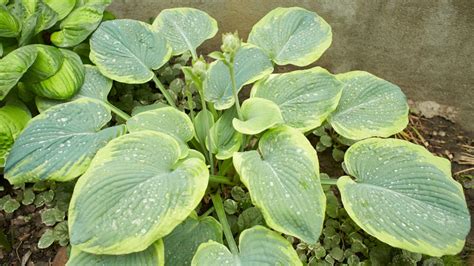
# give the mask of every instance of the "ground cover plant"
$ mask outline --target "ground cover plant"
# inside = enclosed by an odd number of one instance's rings
[[[285,73],[272,74],[276,65],[307,66],[316,61],[332,43],[331,27],[315,13],[301,8],[276,8],[254,26],[247,41],[243,42],[236,33],[223,34],[221,50],[207,55],[214,60],[209,63],[195,49],[217,33],[217,22],[204,12],[189,8],[162,10],[152,24],[126,19],[102,22],[90,39],[90,64],[85,66],[84,80],[74,97],[36,101],[40,114],[29,121],[16,139],[6,158],[4,173],[9,183],[19,186],[25,183],[50,181],[65,182],[77,179],[68,212],[69,241],[72,247],[68,265],[103,264],[235,265],[273,264],[292,265],[327,263],[339,261],[358,266],[357,258],[339,248],[335,229],[350,234],[352,252],[366,252],[357,227],[381,243],[406,250],[398,257],[416,262],[421,259],[413,252],[437,257],[460,253],[470,226],[470,218],[462,188],[451,176],[450,161],[430,154],[424,147],[399,139],[387,138],[404,130],[408,122],[408,107],[405,96],[396,85],[363,71],[354,71],[335,75],[318,66]],[[162,95],[155,95],[145,88],[139,105],[132,100],[119,108],[107,102],[113,81],[122,83],[129,91],[136,84],[153,83]],[[345,175],[334,179],[320,173],[317,153],[306,137],[313,134],[319,136],[318,151],[332,146],[334,159],[341,160]],[[175,67],[168,62],[173,55],[186,62],[189,53],[192,65]],[[250,97],[240,104],[239,92],[243,86],[253,84]],[[339,217],[339,210],[349,222],[345,225],[325,219],[326,215]],[[28,60],[17,56],[12,62],[22,66]],[[26,66],[15,78],[19,81],[31,67]],[[168,90],[163,84],[167,72],[171,71]],[[342,207],[332,192],[334,188],[341,194]],[[242,208],[237,221],[228,218]],[[182,72],[183,78],[176,79],[175,71]],[[117,117],[116,122],[111,122],[113,112]],[[350,145],[345,154],[342,145]]]

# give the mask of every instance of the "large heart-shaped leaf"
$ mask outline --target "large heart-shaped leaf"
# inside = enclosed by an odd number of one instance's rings
[[[97,67],[90,65],[84,65],[85,73],[84,82],[80,89],[72,98],[66,101],[72,101],[81,98],[89,98],[98,100],[104,102],[108,102],[107,99],[109,93],[112,87],[112,80],[109,79],[101,74]],[[58,104],[64,103],[65,101],[56,100],[48,99],[43,97],[37,96],[35,99],[36,105],[39,111],[42,112],[51,107]]]
[[[110,111],[101,104],[87,99],[80,99],[73,102],[63,104],[53,107],[32,119],[15,142],[7,159],[5,169],[5,178],[13,184],[43,180],[68,181],[80,175],[85,171],[96,152],[110,140],[126,132],[124,126],[118,126],[100,130],[111,118]]]
[[[216,158],[220,160],[225,160],[231,158],[233,155],[233,153],[239,151],[243,141],[243,135],[235,130],[232,124],[233,119],[237,117],[236,107],[231,109],[225,110],[222,115],[217,121],[211,128],[209,133],[210,137],[207,140],[206,145],[211,152],[215,154]],[[211,145],[209,145],[209,139],[213,140],[212,141]]]
[[[40,82],[51,77],[56,74],[63,64],[64,60],[63,53],[58,49],[52,46],[44,45],[37,44],[32,46],[37,50],[37,56],[35,61],[21,79],[21,81],[25,82],[34,83]]]
[[[58,20],[62,20],[63,19],[72,11],[75,6],[76,2],[76,0],[43,0],[48,6],[58,14]]]
[[[173,55],[179,55],[189,50],[196,57],[196,48],[202,44],[206,40],[214,37],[218,30],[216,21],[205,12],[192,8],[174,8],[172,9],[166,9],[160,12],[153,23],[153,26],[167,39],[173,50]]]
[[[190,265],[194,255],[200,244],[207,242],[212,240],[222,244],[222,227],[218,221],[212,217],[199,218],[194,212],[188,218],[179,225],[168,235],[164,237],[166,265],[178,265],[185,266]]]
[[[236,171],[239,173],[241,180],[249,190],[252,201],[262,212],[266,222],[271,228],[283,233],[295,236],[308,243],[314,244],[318,241],[322,228],[324,217],[326,200],[319,179],[319,168],[317,154],[310,143],[301,132],[290,127],[280,126],[266,132],[259,141],[259,151],[248,151],[234,154],[233,160]]]
[[[373,138],[358,142],[350,147],[345,154],[345,164],[348,174],[355,177],[355,181],[346,175],[338,180],[337,185],[341,193],[342,201],[347,212],[356,223],[367,232],[384,242],[396,247],[433,256],[440,256],[448,254],[456,254],[461,251],[470,228],[470,216],[466,203],[461,185],[452,179],[449,160],[434,156],[428,151],[422,147],[402,140]]]
[[[184,159],[177,141],[172,137],[164,133],[153,131],[140,131],[123,136],[112,141],[97,153],[88,170],[78,181],[69,208],[70,243],[87,252],[98,254],[125,254],[143,250],[155,241],[167,235],[190,214],[199,203],[204,195],[207,187],[209,174],[205,162],[193,156]]]
[[[132,266],[136,265],[145,266],[164,266],[165,262],[164,245],[161,239],[151,245],[146,249],[140,252],[132,253],[124,255],[97,255],[89,253],[84,252],[77,248],[73,247],[70,254],[69,259],[66,265],[69,266],[85,266],[83,265],[92,266],[106,266],[127,265]]]
[[[148,24],[138,21],[125,19],[108,21],[101,24],[97,30],[92,36],[90,41],[91,49],[90,58],[104,75],[112,79],[125,83],[130,83],[135,84],[144,83],[152,79],[154,75],[152,70],[156,70],[169,60],[172,50],[163,36],[157,32]]]
[[[0,60],[0,100],[3,100],[10,90],[17,84],[20,79],[28,69],[35,61],[37,54],[37,49],[33,46],[26,46],[17,49],[10,53]]]
[[[60,24],[60,31],[54,32],[51,36],[51,40],[56,46],[63,47],[71,47],[79,44],[85,40],[99,25],[102,19],[104,10],[107,5],[105,4],[86,4],[88,5],[81,6],[73,10]]]
[[[337,75],[337,78],[343,82],[344,84],[341,98],[335,112],[330,115],[328,119],[334,129],[342,136],[349,139],[357,140],[375,136],[384,137],[390,136],[403,130],[408,123],[408,104],[405,96],[398,86],[377,77],[369,73],[361,71],[355,71]]]
[[[71,98],[81,87],[84,81],[84,67],[80,58],[77,54],[71,51],[63,49],[59,49],[64,57],[63,63],[58,71],[52,76],[44,80],[37,83],[33,83],[25,82],[26,88],[31,90],[36,94],[48,98],[60,100]]]
[[[342,87],[343,83],[339,81],[330,73],[324,69],[319,67],[306,70],[294,71],[289,73],[279,74],[272,74],[266,79],[258,82],[252,87],[251,97],[258,97],[270,100],[278,105],[284,120],[286,124],[298,129],[303,132],[316,128],[322,124],[330,113],[335,110],[341,95]]]
[[[0,37],[14,37],[18,36],[21,30],[21,25],[15,17],[15,16],[10,13],[8,9],[5,5],[0,4]]]
[[[241,111],[243,120],[237,119],[239,118],[234,118],[232,123],[235,130],[243,134],[250,135],[255,135],[260,133],[278,124],[283,123],[283,118],[279,108],[276,104],[269,100],[261,98],[250,98],[243,102]]]
[[[271,61],[263,50],[253,45],[245,44],[236,52],[234,63],[235,79],[237,90],[240,90],[244,85],[252,83],[268,75],[273,71],[273,67]],[[204,83],[204,96],[206,100],[213,103],[216,109],[221,110],[230,108],[234,103],[232,84],[229,68],[223,61],[217,60],[211,64],[208,70],[206,79]]]
[[[256,23],[250,32],[248,42],[256,45],[266,50],[274,62],[279,65],[293,64],[299,66],[305,66],[310,64],[317,60],[331,44],[332,40],[332,35],[331,28],[328,23],[315,13],[299,7],[291,7],[289,8],[276,8],[263,17],[260,21]]]
[[[286,265],[290,266],[302,264],[296,252],[288,241],[278,234],[262,226],[255,226],[240,233],[239,242],[239,254],[233,254],[222,244],[212,241],[200,245],[192,261],[192,265],[199,266],[218,266],[227,265],[231,266],[246,265]]]
[[[186,143],[194,137],[194,131],[193,124],[189,117],[185,113],[180,111],[173,107],[164,107],[140,113],[127,120],[127,127],[130,132],[135,132],[145,130],[151,130],[165,133],[175,138],[180,146],[182,156],[187,156],[188,147]]]
[[[14,104],[8,104],[0,108],[0,167],[3,167],[5,162],[5,157],[9,151],[17,137],[31,118],[31,115],[26,107]]]

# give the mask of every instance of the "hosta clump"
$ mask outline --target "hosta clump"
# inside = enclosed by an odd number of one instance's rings
[[[272,75],[274,64],[306,66],[317,60],[332,42],[331,27],[315,13],[301,8],[276,8],[254,25],[247,42],[242,42],[237,34],[224,34],[222,49],[209,55],[214,61],[208,64],[195,49],[217,33],[217,22],[204,12],[189,8],[162,10],[152,25],[128,19],[108,21],[101,24],[90,40],[92,68],[104,79],[130,84],[153,82],[169,105],[157,104],[130,116],[95,94],[83,94],[77,99],[51,107],[33,119],[19,137],[6,161],[5,176],[12,184],[44,180],[66,181],[79,177],[69,206],[68,223],[72,250],[69,264],[134,264],[207,265],[302,265],[298,253],[282,233],[315,247],[323,234],[331,242],[337,242],[329,229],[323,230],[326,213],[331,217],[334,213],[321,185],[337,185],[346,214],[364,231],[388,245],[433,256],[458,253],[462,248],[470,226],[470,219],[462,189],[451,177],[449,161],[433,155],[422,147],[405,141],[385,138],[402,130],[408,122],[408,108],[405,96],[397,86],[366,72],[356,71],[335,75],[320,67]],[[347,175],[337,179],[323,178],[320,172],[317,152],[304,135],[327,123],[341,136],[355,142],[344,154],[344,168]],[[185,91],[192,87],[198,94],[202,109],[195,111],[191,103],[189,114],[178,110],[175,98],[154,73],[167,63],[172,55],[180,55],[188,51],[192,57],[192,66],[182,67]],[[231,187],[245,186],[248,192],[235,202],[222,200]],[[248,216],[237,227],[225,213],[237,212],[244,204]],[[238,94],[242,87],[253,83],[250,97],[241,104]],[[127,122],[122,125],[107,127],[113,111]],[[202,203],[212,202],[213,207],[198,214],[194,211]],[[331,257],[340,260],[342,250],[333,248]],[[104,85],[92,90],[109,93],[110,85]]]

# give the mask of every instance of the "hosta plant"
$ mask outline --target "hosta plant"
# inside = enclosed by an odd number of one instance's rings
[[[319,66],[285,73],[272,74],[276,65],[308,66],[320,57],[332,42],[331,27],[315,13],[301,8],[278,8],[270,12],[254,26],[246,43],[235,34],[224,34],[221,50],[209,54],[210,63],[197,53],[197,47],[217,33],[217,22],[204,12],[189,8],[162,10],[152,24],[126,19],[103,22],[90,39],[92,65],[86,67],[85,85],[71,100],[46,104],[44,112],[31,120],[16,141],[6,161],[5,176],[12,184],[47,180],[64,181],[78,178],[68,211],[69,234],[72,247],[69,265],[117,264],[146,265],[302,265],[297,252],[282,234],[299,239],[308,245],[316,244],[320,238],[326,211],[326,198],[322,185],[337,185],[346,213],[358,226],[379,240],[395,247],[435,256],[460,253],[470,226],[470,218],[461,186],[451,178],[450,161],[433,155],[421,146],[388,137],[404,129],[407,124],[408,108],[405,96],[396,85],[363,71],[333,74]],[[331,126],[337,134],[355,143],[345,152],[343,166],[347,175],[334,179],[321,177],[317,152],[305,136],[324,124]],[[139,85],[153,80],[169,104],[158,104],[130,115],[107,103],[111,80]],[[186,90],[198,91],[201,110],[180,111],[170,93],[154,73],[174,55],[186,53],[192,54],[192,66],[182,68]],[[254,210],[262,214],[265,225],[253,226],[233,235],[221,201],[234,184],[241,184],[248,190]],[[250,97],[242,102],[238,94],[244,86],[252,84]],[[124,124],[110,126],[111,111],[123,118]],[[226,209],[232,208],[232,202],[226,202]]]

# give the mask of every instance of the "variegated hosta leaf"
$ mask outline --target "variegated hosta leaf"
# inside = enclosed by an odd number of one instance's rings
[[[118,265],[127,266],[164,266],[165,258],[163,241],[160,239],[144,250],[139,252],[122,255],[98,255],[84,252],[75,247],[72,247],[70,257],[66,265],[69,266],[114,266]]]
[[[223,242],[222,237],[222,226],[217,220],[212,217],[199,218],[194,212],[188,218],[179,225],[168,235],[164,237],[166,265],[176,265],[185,266],[190,265],[194,255],[200,244],[207,242],[211,240],[221,243]]]
[[[268,52],[271,58],[276,64],[281,65],[292,64],[298,66],[305,66],[310,64],[317,60],[331,44],[332,40],[332,33],[330,25],[314,12],[298,7],[282,8],[280,7],[273,10],[266,15],[258,22],[253,27],[249,35],[248,42],[256,45]]]
[[[172,9],[166,9],[160,12],[153,23],[153,26],[167,39],[173,50],[173,55],[179,55],[189,50],[194,56],[196,48],[202,44],[206,40],[214,37],[218,30],[216,21],[206,13],[200,10],[192,8],[174,8]]]
[[[37,83],[25,83],[26,88],[33,91],[36,94],[43,97],[60,100],[71,98],[82,87],[84,80],[84,67],[80,58],[77,54],[71,51],[63,49],[59,49],[64,57],[63,63],[58,71],[52,76],[44,80]]]
[[[240,90],[244,85],[252,83],[268,75],[273,71],[273,67],[271,61],[262,49],[250,44],[245,44],[236,52],[234,64],[235,78],[237,90]],[[207,77],[204,83],[204,96],[206,100],[213,103],[216,109],[221,110],[230,108],[234,103],[234,102],[231,78],[228,65],[227,67],[223,61],[219,60],[211,63],[207,73]]]
[[[467,235],[470,229],[470,216],[466,203],[461,185],[452,179],[449,161],[443,158],[434,156],[428,151],[422,147],[402,140],[372,138],[355,143],[346,152],[344,161],[348,174],[356,178],[354,180],[345,175],[338,180],[337,185],[341,193],[342,201],[347,212],[354,221],[367,232],[380,240],[393,246],[414,252],[427,254],[433,256],[440,256],[448,254],[456,254],[462,250]]]
[[[322,68],[316,67],[311,69],[297,71],[281,74],[272,74],[267,79],[257,82],[252,89],[251,96],[267,99],[277,104],[280,110],[286,124],[299,130],[305,132],[320,126],[331,112],[335,110],[341,95],[342,87],[343,83],[337,80],[334,75]]]
[[[17,84],[20,79],[28,69],[35,61],[37,54],[37,49],[33,46],[26,46],[17,49],[0,59],[0,100],[3,100],[10,90]]]
[[[315,244],[318,240],[323,226],[326,201],[319,179],[319,168],[317,154],[310,143],[300,131],[287,126],[280,126],[266,132],[259,141],[259,151],[251,151],[236,153],[233,158],[235,169],[239,173],[241,180],[249,190],[252,201],[262,212],[266,222],[270,227],[280,232],[297,237],[307,243]]]
[[[58,14],[41,0],[25,0],[21,1],[17,1],[14,5],[16,5],[15,9],[17,13],[17,17],[22,18],[22,24],[21,35],[18,41],[20,46],[30,43],[32,38],[37,34],[43,31],[52,27],[58,20]]]
[[[31,115],[26,107],[19,106],[14,104],[8,104],[0,108],[0,167],[3,167],[5,162],[5,157],[9,151],[17,137],[31,118]]]
[[[125,126],[118,126],[100,130],[111,118],[110,111],[103,105],[87,99],[79,99],[75,101],[55,106],[32,119],[15,142],[6,162],[5,171],[5,178],[13,184],[18,184],[43,180],[68,181],[84,173],[96,152],[110,140],[125,133]]]
[[[66,101],[72,101],[81,98],[90,98],[98,100],[103,102],[107,102],[107,98],[110,91],[112,87],[112,82],[113,81],[102,75],[96,66],[88,65],[84,65],[85,73],[84,82],[79,90],[72,98]],[[64,103],[65,101],[56,100],[48,99],[43,97],[37,96],[35,99],[36,105],[39,111],[42,112],[51,107],[58,104]]]
[[[377,77],[369,73],[361,71],[353,71],[346,73],[337,75],[338,79],[345,83],[343,87],[342,95],[338,105],[336,111],[331,114],[328,119],[335,131],[344,137],[349,139],[358,140],[375,136],[384,137],[390,136],[403,130],[408,123],[408,104],[405,96],[398,86]]]
[[[236,118],[233,119],[232,123],[235,130],[243,134],[250,135],[255,135],[260,133],[268,129],[273,127],[278,124],[283,123],[283,118],[279,108],[276,104],[269,100],[261,98],[249,98],[243,102],[241,111],[243,120]]]
[[[212,143],[213,144],[209,145],[209,138],[206,145],[216,157],[219,160],[225,160],[231,158],[233,155],[233,153],[239,151],[243,141],[243,135],[235,130],[232,124],[233,119],[237,117],[237,113],[235,108],[230,108],[232,109],[225,110],[223,114],[211,128],[210,131],[210,139],[212,139]]]
[[[168,61],[171,55],[172,50],[164,37],[153,29],[151,25],[138,21],[127,19],[122,19],[103,22],[92,36],[90,41],[91,49],[90,58],[104,75],[112,79],[125,83],[137,84],[144,83],[152,79],[154,75],[152,70],[156,70]]]
[[[0,37],[17,37],[19,34],[21,30],[21,25],[15,17],[15,16],[10,13],[8,9],[5,5],[0,4]]]
[[[58,14],[58,20],[62,20],[63,19],[72,11],[75,6],[76,2],[76,0],[43,0],[48,6]]]
[[[64,58],[63,54],[59,48],[52,46],[37,44],[32,46],[37,50],[37,56],[34,62],[28,70],[21,79],[22,82],[37,83],[49,78],[58,72],[64,62]]]
[[[175,138],[180,147],[182,156],[187,156],[188,147],[186,143],[194,137],[194,130],[192,122],[186,114],[173,107],[163,107],[160,108],[140,113],[127,120],[127,127],[130,132],[134,132],[146,130],[151,130],[165,133]]]
[[[200,245],[192,261],[192,266],[221,266],[258,265],[279,265],[298,266],[302,264],[296,252],[288,241],[280,235],[262,226],[256,226],[245,230],[240,234],[239,241],[239,249],[240,251],[238,255],[234,255],[222,244],[212,241]]]
[[[208,129],[213,127],[215,122],[214,121],[214,117],[212,113],[210,111],[206,110],[201,110],[196,116],[194,121],[194,125],[196,136],[196,140],[200,143],[204,145],[205,144],[209,134]]]
[[[204,195],[207,187],[209,174],[205,162],[195,157],[184,158],[177,141],[172,137],[164,133],[153,131],[140,131],[123,136],[112,141],[105,147],[100,150],[94,158],[88,170],[79,180],[76,185],[69,208],[70,243],[74,246],[89,253],[115,255],[141,251],[145,249],[152,243],[168,234],[190,214],[199,203]]]
[[[79,44],[85,40],[99,25],[102,19],[104,10],[107,5],[105,4],[86,4],[88,5],[81,6],[73,10],[60,24],[60,31],[54,32],[51,36],[51,40],[56,46],[63,47],[71,47]]]

